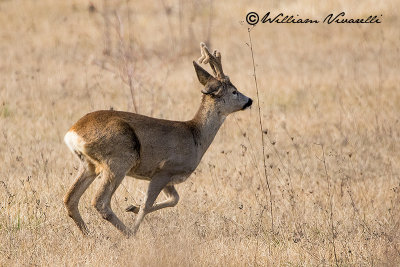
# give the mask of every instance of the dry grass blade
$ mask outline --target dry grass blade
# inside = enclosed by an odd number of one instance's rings
[[[253,74],[257,97],[258,114],[260,131],[261,138],[262,152],[264,168],[264,174],[269,194],[270,211],[271,223],[271,229],[273,233],[274,231],[274,225],[273,206],[273,202],[271,188],[269,179],[267,171],[266,154],[265,152],[264,133],[261,116],[261,112],[260,99],[258,85],[257,80],[255,63],[254,58],[253,46],[251,38],[251,29],[253,28],[248,28],[249,45],[251,52],[252,61],[253,67]]]

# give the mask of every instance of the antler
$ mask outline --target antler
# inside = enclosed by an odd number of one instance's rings
[[[206,43],[201,42],[200,44],[201,52],[201,56],[198,60],[199,63],[203,63],[205,64],[209,63],[217,79],[223,80],[227,80],[229,78],[223,72],[221,60],[221,53],[215,49],[212,55],[205,44]]]

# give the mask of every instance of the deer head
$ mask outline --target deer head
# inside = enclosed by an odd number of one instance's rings
[[[229,77],[224,74],[221,59],[221,53],[216,50],[215,49],[212,55],[205,44],[201,42],[200,46],[201,52],[201,56],[198,60],[199,63],[210,64],[212,71],[213,69],[214,77],[210,74],[198,64],[194,60],[193,62],[199,82],[205,87],[202,92],[207,100],[213,101],[215,106],[214,108],[225,116],[236,111],[243,110],[252,105],[252,100],[238,91],[236,87],[231,83]]]

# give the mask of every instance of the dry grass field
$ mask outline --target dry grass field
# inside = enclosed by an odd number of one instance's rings
[[[400,264],[400,26],[398,1],[295,1],[250,1],[246,3],[231,1],[135,1],[131,0],[99,1],[27,1],[0,1],[0,266],[62,265],[71,266],[236,266],[251,265],[274,266],[394,266]],[[197,169],[186,182],[177,186],[181,199],[177,206],[150,214],[143,221],[136,238],[125,239],[111,224],[104,221],[89,203],[98,184],[94,182],[81,199],[80,210],[91,232],[85,239],[65,212],[62,199],[74,179],[79,163],[63,142],[63,136],[73,123],[88,112],[101,109],[133,111],[132,94],[139,113],[165,119],[188,120],[195,114],[201,99],[200,87],[191,62],[200,56],[199,43],[205,41],[221,51],[225,71],[240,91],[257,100],[247,26],[244,20],[249,11],[291,14],[320,19],[331,13],[345,11],[348,17],[364,17],[382,14],[382,24],[258,24],[251,32],[265,145],[265,158],[271,194],[266,186],[257,101],[251,109],[229,116]],[[148,183],[127,177],[113,197],[112,208],[127,225],[133,226],[135,215],[124,211],[129,204],[142,203]]]

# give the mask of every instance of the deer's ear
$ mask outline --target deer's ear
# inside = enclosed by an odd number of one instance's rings
[[[204,94],[208,95],[219,96],[221,95],[224,89],[224,86],[218,80],[213,77],[212,78],[210,81],[208,81],[205,87],[201,92]]]
[[[210,79],[214,79],[214,77],[210,74],[194,61],[193,60],[193,64],[199,81],[204,87]]]

